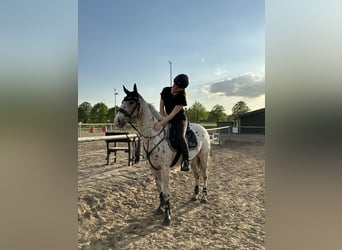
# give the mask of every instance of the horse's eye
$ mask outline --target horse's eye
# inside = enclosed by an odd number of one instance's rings
[[[129,105],[133,105],[134,103],[134,101],[130,101],[129,104]]]

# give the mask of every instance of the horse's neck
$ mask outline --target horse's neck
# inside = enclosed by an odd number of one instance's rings
[[[139,129],[142,134],[147,137],[151,137],[157,134],[159,132],[154,130],[153,129],[153,125],[158,121],[157,119],[152,113],[146,102],[142,102],[141,105],[140,113],[138,119],[138,123]]]

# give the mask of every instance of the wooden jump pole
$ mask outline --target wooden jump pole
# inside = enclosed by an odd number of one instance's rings
[[[88,137],[84,137],[78,138],[78,142],[86,142],[95,141],[99,141],[104,140],[102,141],[117,139],[123,139],[130,138],[130,139],[138,137],[136,134],[130,134],[126,135],[120,135],[106,136]]]

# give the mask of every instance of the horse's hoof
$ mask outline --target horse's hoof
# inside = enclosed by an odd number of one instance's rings
[[[163,215],[164,214],[164,210],[160,207],[159,207],[155,210],[154,214],[157,215]]]
[[[207,203],[207,199],[205,198],[203,198],[199,201],[202,203]]]
[[[162,225],[165,226],[170,226],[171,220],[170,219],[166,217],[163,222]]]
[[[191,201],[197,201],[199,197],[198,194],[196,194],[191,197]]]

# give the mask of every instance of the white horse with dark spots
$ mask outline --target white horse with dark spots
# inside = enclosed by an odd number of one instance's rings
[[[115,126],[122,128],[129,122],[141,137],[144,150],[156,182],[156,185],[160,195],[160,204],[156,212],[159,213],[165,213],[165,218],[162,225],[170,225],[171,217],[171,209],[169,195],[169,176],[170,168],[173,164],[177,152],[170,147],[168,134],[170,123],[163,127],[158,131],[153,130],[153,124],[164,118],[152,105],[146,102],[137,90],[135,83],[133,91],[129,91],[123,86],[124,91],[126,94],[118,111],[114,119]],[[199,125],[190,123],[190,129],[193,130],[197,138],[197,147],[189,151],[191,167],[195,180],[195,187],[194,194],[192,198],[195,201],[199,199],[200,194],[199,190],[200,180],[202,176],[203,184],[202,194],[200,202],[204,203],[207,202],[207,190],[208,166],[210,151],[210,138],[206,129]],[[138,129],[130,121],[135,118],[137,119]],[[176,165],[180,164],[181,156]]]

